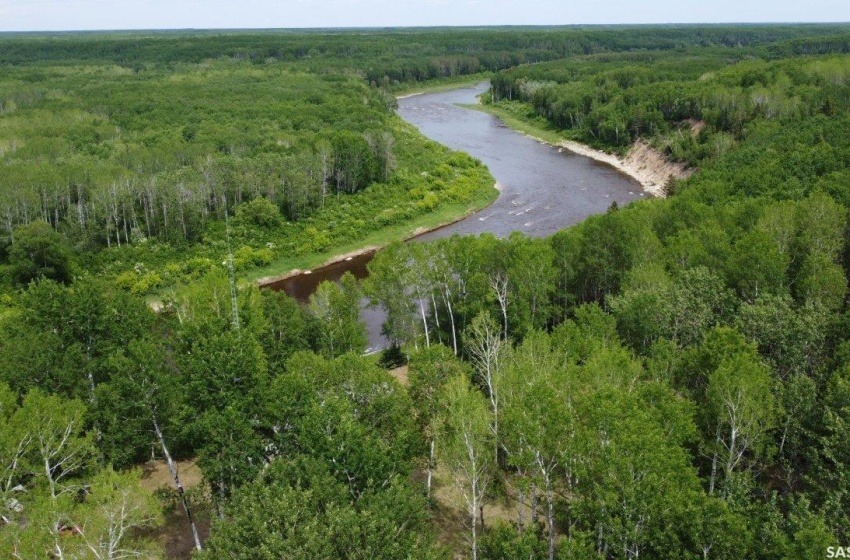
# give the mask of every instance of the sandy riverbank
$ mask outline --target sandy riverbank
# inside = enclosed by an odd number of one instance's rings
[[[534,134],[535,126],[494,107],[482,105],[479,98],[477,104],[464,105],[464,107],[482,111],[495,116],[501,120],[514,131],[549,146],[557,147],[611,166],[640,183],[644,191],[656,197],[662,198],[666,196],[665,187],[671,177],[675,179],[685,179],[695,172],[681,163],[670,162],[665,155],[645,141],[638,139],[630,148],[624,157],[598,150],[576,141],[560,139],[553,141],[554,134],[547,140]],[[692,123],[692,133],[698,132],[700,123]]]
[[[400,100],[409,98],[417,96],[424,95],[425,94],[424,90],[423,92],[416,92],[395,96],[396,100]]]
[[[646,192],[660,198],[666,197],[665,186],[671,177],[675,179],[683,179],[688,177],[694,172],[681,164],[668,161],[663,154],[642,140],[636,141],[623,158],[619,156],[594,149],[578,142],[565,140],[556,145],[572,152],[607,164],[638,181]]]

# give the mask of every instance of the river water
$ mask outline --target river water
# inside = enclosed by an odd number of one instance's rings
[[[593,214],[604,213],[614,200],[621,206],[645,196],[639,183],[609,166],[564,150],[546,145],[512,130],[496,117],[482,112],[457,106],[476,103],[476,96],[488,89],[487,82],[476,86],[439,93],[413,96],[399,100],[398,115],[418,128],[425,136],[454,150],[465,152],[481,160],[488,168],[500,185],[500,196],[491,206],[454,224],[417,237],[415,241],[426,241],[456,234],[491,233],[499,237],[505,237],[516,230],[537,237],[550,235]],[[347,270],[362,280],[367,274],[366,266],[375,253],[367,254],[286,279],[270,286],[305,301],[322,280],[337,281]],[[388,343],[379,333],[384,316],[380,309],[364,309],[361,316],[368,326],[371,350],[383,349]]]

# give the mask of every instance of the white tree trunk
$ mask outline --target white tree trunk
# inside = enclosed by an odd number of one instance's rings
[[[179,476],[165,442],[164,438],[157,421],[155,417],[152,420],[155,432],[161,446],[162,451],[179,494],[182,505],[190,525],[196,550],[200,551],[202,548],[197,527],[192,516],[188,503],[185,497],[184,489],[179,479]]]

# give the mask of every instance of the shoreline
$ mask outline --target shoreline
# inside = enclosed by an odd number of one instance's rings
[[[624,157],[602,151],[576,141],[563,139],[553,143],[509,124],[497,110],[486,108],[480,103],[476,106],[467,107],[494,115],[516,132],[548,146],[566,150],[575,154],[609,166],[635,180],[647,194],[657,198],[666,198],[664,183],[671,177],[686,178],[692,174],[694,170],[686,170],[683,165],[668,162],[664,156],[641,139],[635,142]],[[261,288],[265,288],[303,274],[308,274],[353,258],[382,249],[388,244],[372,244],[331,257],[311,269],[294,269],[279,275],[261,277],[252,282]],[[400,240],[405,242],[459,222],[495,203],[498,196],[487,205],[432,227],[419,226]],[[397,96],[397,100],[423,95],[429,92],[420,91]],[[497,181],[493,187],[501,193],[502,185]]]
[[[440,93],[457,89],[462,89],[476,86],[482,83],[487,83],[490,79],[490,73],[479,73],[479,74],[460,76],[443,81],[439,80],[435,83],[422,82],[415,84],[416,87],[401,89],[398,94],[393,94],[396,100],[434,93]]]
[[[575,141],[564,140],[553,146],[565,149],[575,154],[606,164],[627,175],[640,183],[644,191],[657,198],[666,198],[665,183],[670,178],[683,179],[689,177],[694,171],[687,170],[680,164],[670,162],[661,154],[642,140],[638,140],[633,143],[625,157],[617,156]],[[653,166],[667,168],[666,178],[662,181],[660,175],[651,171]],[[642,158],[652,158],[658,160],[654,162],[646,162],[641,167],[637,161],[629,161]],[[534,138],[541,141],[547,143],[543,140]]]
[[[577,155],[589,158],[598,162],[604,163],[629,176],[640,184],[644,191],[657,198],[665,198],[666,194],[664,190],[664,186],[659,184],[649,176],[627,162],[628,156],[625,158],[599,150],[578,142],[569,140],[564,140],[553,146],[563,148]]]
[[[547,140],[512,124],[518,122],[534,129],[534,126],[497,108],[484,106],[480,102],[474,105],[463,105],[466,107],[488,113],[498,118],[513,131],[541,143],[552,147],[566,150],[575,154],[610,166],[639,183],[644,192],[656,198],[666,198],[665,186],[670,177],[681,179],[691,176],[695,170],[686,168],[683,164],[668,161],[662,154],[640,138],[634,142],[625,156],[620,156],[603,151],[573,140],[561,139],[554,141]]]
[[[250,282],[262,289],[296,276],[312,272],[370,252],[380,250],[388,244],[380,244],[378,245],[369,245],[341,254],[330,257],[313,268],[307,269],[294,269],[278,275],[264,276]],[[419,226],[400,240],[405,242],[430,232],[449,226],[489,207],[498,199],[498,195],[486,205],[472,211],[468,211],[454,219],[429,227]],[[472,82],[461,82],[457,84],[448,84],[411,92],[395,96],[395,100],[400,100],[442,91],[444,87],[448,90],[465,87],[471,87],[480,82],[476,81]],[[502,185],[497,181],[493,186],[500,194],[502,190]]]
[[[362,255],[382,249],[389,244],[381,244],[377,245],[369,245],[341,254],[330,257],[319,265],[309,269],[294,269],[279,275],[262,277],[251,282],[261,288],[266,288],[283,281],[303,274],[307,274]],[[431,227],[420,226],[411,231],[407,236],[403,237],[401,241],[406,242],[428,233],[433,232],[461,221],[491,206],[498,198],[498,196],[486,205],[476,209],[470,210],[455,218]],[[503,186],[497,181],[492,187],[501,193]]]

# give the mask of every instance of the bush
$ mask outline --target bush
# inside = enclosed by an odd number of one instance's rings
[[[193,278],[198,278],[209,272],[213,268],[214,264],[211,259],[200,257],[196,257],[186,261],[182,267],[182,273]]]
[[[11,277],[14,284],[25,285],[36,279],[42,277],[66,284],[71,283],[71,262],[70,253],[61,235],[53,230],[48,223],[41,221],[36,221],[29,224],[16,228],[14,237],[15,241],[11,246],[8,253],[8,259],[11,270]]]
[[[135,295],[145,295],[161,287],[163,283],[160,275],[155,272],[136,268],[136,269],[125,271],[116,277],[115,282],[118,287]]]
[[[272,261],[274,256],[271,250],[267,248],[258,249],[254,249],[248,246],[242,246],[233,253],[233,262],[235,270],[242,270],[253,267],[268,266]]]
[[[538,527],[529,526],[521,536],[514,526],[499,522],[487,530],[481,538],[481,557],[487,560],[511,560],[519,558],[546,558],[547,544]]]
[[[280,224],[281,218],[280,210],[274,203],[263,197],[259,197],[239,206],[236,211],[236,216],[239,221],[244,224],[269,229],[276,227]]]

